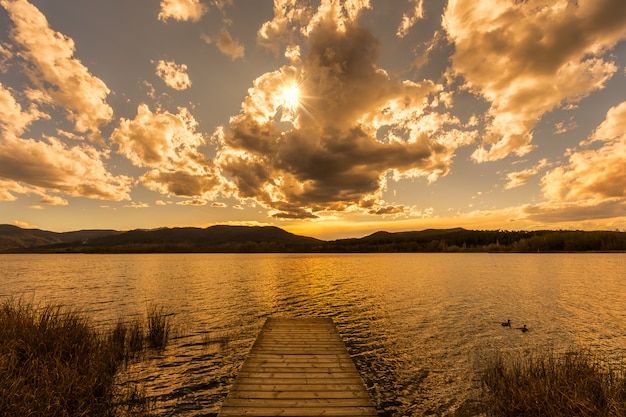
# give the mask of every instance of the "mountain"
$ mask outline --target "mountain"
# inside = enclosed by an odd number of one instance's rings
[[[383,231],[379,231],[360,239],[363,242],[375,242],[396,241],[419,240],[435,238],[456,233],[467,232],[467,230],[462,228],[453,228],[451,229],[427,229],[419,231],[398,232],[394,233]]]
[[[164,228],[152,230],[134,230],[122,233],[96,238],[88,242],[88,246],[95,247],[121,247],[127,245],[148,245],[175,246],[186,245],[201,248],[215,248],[221,246],[249,244],[277,244],[298,246],[303,245],[316,245],[323,241],[313,238],[295,235],[277,227],[269,226],[236,226],[216,225],[204,229],[198,228]]]
[[[72,242],[81,242],[96,238],[119,233],[113,230],[85,230],[61,233],[47,231],[36,229],[24,229],[16,226],[4,224],[0,224],[0,252],[20,250],[50,245],[67,243]]]
[[[125,232],[110,230],[86,230],[62,233],[58,233],[34,229],[24,229],[9,225],[0,225],[0,252],[99,253],[155,253],[178,252],[233,253],[266,252],[286,253],[291,252],[363,253],[384,252],[596,252],[626,252],[626,233],[614,231],[541,231],[467,230],[462,228],[438,229],[392,233],[380,231],[362,238],[342,239],[327,241],[293,234],[277,227],[268,226],[264,227],[232,226],[221,225],[204,228],[164,228],[149,230],[133,230]]]
[[[277,227],[258,227],[217,225],[206,228],[164,228],[149,230],[133,230],[125,232],[96,230],[59,233],[44,231],[36,229],[24,229],[9,225],[0,225],[0,251],[9,252],[187,252],[266,252],[308,250],[324,242],[317,239],[295,235]]]

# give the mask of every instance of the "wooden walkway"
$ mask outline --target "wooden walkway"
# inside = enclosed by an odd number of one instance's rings
[[[218,417],[243,416],[377,416],[376,410],[371,402],[361,379],[332,320],[328,318],[268,318],[221,409]]]

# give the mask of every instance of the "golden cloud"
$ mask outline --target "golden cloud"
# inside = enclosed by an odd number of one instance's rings
[[[234,39],[232,37],[230,33],[227,29],[222,29],[218,35],[213,37],[206,35],[202,37],[204,41],[208,44],[215,43],[222,54],[229,56],[232,60],[239,59],[243,59],[245,54],[245,47],[241,43]]]
[[[191,21],[195,22],[199,21],[204,14],[208,12],[208,6],[204,5],[198,0],[162,0],[160,4],[160,11],[158,15],[158,19],[164,21],[171,18],[180,21]]]
[[[34,121],[40,119],[49,119],[50,116],[42,112],[33,103],[30,107],[28,111],[23,111],[21,106],[16,100],[10,91],[0,83],[0,131],[9,134],[17,136],[21,135],[28,126]]]
[[[113,110],[106,102],[109,90],[103,81],[89,73],[88,69],[77,59],[73,57],[74,51],[74,42],[62,34],[51,29],[44,15],[34,6],[24,0],[1,0],[0,4],[7,10],[14,26],[11,32],[12,38],[19,47],[18,56],[28,62],[22,67],[36,89],[37,93],[31,92],[30,96],[44,103],[62,107],[68,112],[68,118],[74,122],[76,130],[80,132],[90,132],[97,138],[100,126],[110,121],[113,116]]]
[[[413,14],[404,13],[401,23],[398,28],[396,33],[398,37],[405,37],[408,33],[410,29],[414,26],[416,22],[424,17],[423,0],[411,0],[414,4]]]
[[[545,197],[551,200],[564,200],[568,201],[587,200],[596,200],[603,201],[608,198],[619,198],[624,199],[626,195],[626,172],[624,168],[626,164],[626,101],[609,110],[605,119],[598,127],[588,140],[581,143],[583,149],[570,151],[567,165],[556,168],[545,175],[542,180],[542,189]],[[600,147],[591,147],[596,142],[600,142]]]
[[[119,152],[137,166],[152,168],[140,178],[147,187],[161,193],[192,197],[211,194],[219,190],[221,180],[211,161],[197,149],[206,143],[201,133],[196,132],[197,122],[187,109],[179,107],[179,114],[174,114],[166,111],[154,113],[143,103],[138,108],[136,117],[132,120],[122,118],[119,125],[111,135],[111,140],[119,146]]]
[[[539,161],[536,165],[530,168],[520,171],[515,172],[511,172],[506,175],[507,179],[507,182],[504,187],[505,190],[509,190],[524,185],[528,180],[536,175],[548,165],[548,161],[544,158]]]
[[[176,90],[184,90],[191,87],[192,83],[187,73],[187,65],[183,64],[177,64],[172,61],[159,60],[156,64],[156,74],[164,81],[166,85]]]
[[[455,46],[450,74],[464,78],[467,89],[483,96],[491,105],[488,113],[489,123],[481,145],[472,156],[477,162],[502,159],[510,154],[524,155],[532,149],[532,130],[539,118],[563,103],[576,102],[604,85],[618,68],[604,53],[626,36],[626,3],[620,0],[607,0],[572,2],[568,0],[539,0],[519,2],[499,0],[451,0],[445,10],[443,22],[449,40]]]

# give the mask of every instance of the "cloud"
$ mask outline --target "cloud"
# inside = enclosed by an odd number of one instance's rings
[[[202,3],[198,0],[162,0],[160,4],[160,11],[158,15],[158,19],[164,21],[170,18],[180,21],[191,21],[196,22],[200,20],[204,14],[208,13],[208,6]]]
[[[90,133],[92,139],[100,141],[100,127],[112,119],[113,111],[106,101],[109,90],[101,80],[94,76],[73,56],[75,50],[73,41],[64,35],[51,29],[45,17],[39,10],[25,0],[0,0],[0,4],[6,9],[13,25],[10,34],[13,45],[3,45],[0,52],[4,58],[2,68],[15,65],[23,72],[25,84],[21,92],[0,85],[0,132],[2,136],[0,143],[0,180],[4,188],[0,199],[13,200],[16,194],[33,194],[41,196],[40,203],[50,205],[68,205],[68,200],[56,194],[118,201],[128,199],[132,182],[129,177],[112,175],[106,168],[103,161],[108,155],[108,150],[100,150],[88,145],[70,146],[57,137],[45,136],[39,140],[21,137],[35,121],[43,119],[51,120],[51,116],[41,109],[53,107],[61,108],[80,134],[57,129],[60,136],[74,140],[84,140],[84,133]]]
[[[0,132],[17,136],[21,135],[28,126],[34,121],[40,119],[50,119],[48,115],[38,110],[34,104],[30,106],[29,111],[23,111],[21,106],[16,100],[10,91],[0,83]]]
[[[370,0],[322,0],[316,10],[305,2],[294,0],[274,0],[274,16],[272,20],[264,23],[257,33],[257,43],[262,46],[274,51],[277,55],[282,47],[291,47],[298,42],[300,36],[308,37],[321,21],[326,20],[333,22],[339,32],[345,31],[346,25],[351,24],[357,20],[362,10],[370,7]]]
[[[177,205],[188,206],[203,206],[207,205],[207,201],[203,199],[199,198],[194,198],[190,199],[187,199],[176,203]]]
[[[0,201],[13,201],[17,200],[16,194],[27,194],[28,190],[15,181],[4,179],[0,176]]]
[[[410,2],[414,3],[413,13],[411,14],[404,13],[403,16],[402,21],[398,28],[397,32],[397,36],[402,38],[406,36],[411,28],[415,25],[416,22],[424,17],[423,0],[413,0]]]
[[[151,168],[141,178],[144,185],[151,189],[161,193],[192,197],[206,195],[216,192],[220,183],[220,178],[211,161],[198,151],[199,147],[205,145],[205,141],[201,133],[196,132],[197,122],[187,109],[179,107],[179,113],[175,114],[165,111],[152,113],[146,104],[142,104],[138,108],[136,117],[132,120],[122,118],[119,125],[111,135],[111,140],[119,146],[119,152],[131,161],[135,166]]]
[[[504,187],[505,190],[509,190],[523,185],[531,178],[539,173],[543,169],[548,165],[548,161],[544,158],[538,162],[535,166],[521,171],[513,172],[506,174],[507,182]]]
[[[626,101],[609,110],[605,119],[598,127],[588,140],[581,143],[583,149],[570,151],[568,158],[568,164],[554,169],[547,173],[542,180],[542,188],[544,196],[551,200],[564,200],[568,201],[589,200],[595,200],[602,201],[608,198],[625,198],[626,194],[626,141]]]
[[[109,122],[113,116],[113,110],[105,101],[110,91],[102,80],[90,74],[88,69],[77,59],[73,57],[75,48],[74,43],[70,38],[51,29],[44,15],[34,6],[24,0],[0,0],[0,4],[7,10],[14,26],[11,32],[11,37],[18,47],[15,56],[24,60],[23,70],[37,90],[30,92],[30,97],[38,102],[64,108],[68,113],[68,118],[74,122],[75,129],[80,132],[91,132],[97,136],[100,126]]]
[[[619,143],[623,144],[626,139],[626,101],[625,101],[609,109],[605,119],[593,133],[588,141],[583,142],[583,145],[589,145],[595,142],[602,142],[609,145],[614,145]]]
[[[184,108],[179,109],[179,114],[173,114],[169,112],[152,113],[146,104],[142,104],[138,106],[136,118],[132,120],[121,118],[119,127],[111,134],[111,139],[120,146],[120,153],[127,157],[137,166],[159,166],[166,165],[173,161],[178,161],[184,158],[186,152],[194,150],[205,142],[201,134],[195,132],[196,123],[191,114]]]
[[[13,54],[11,45],[0,43],[0,72],[4,73],[8,71],[8,61],[13,58]]]
[[[187,73],[187,64],[181,64],[179,65],[172,61],[159,60],[156,64],[156,74],[164,81],[167,86],[176,90],[184,90],[191,87],[192,83]]]
[[[109,173],[102,162],[102,155],[94,148],[86,145],[73,147],[69,147],[57,139],[50,137],[45,141],[37,141],[30,139],[20,139],[6,134],[0,144],[0,179],[14,184],[8,190],[18,193],[33,193],[44,195],[46,190],[50,190],[67,195],[78,197],[96,198],[116,201],[129,199],[131,180],[125,176],[114,176]],[[48,197],[52,202],[55,197]]]
[[[26,222],[17,220],[14,220],[10,222],[12,225],[17,226],[21,228],[27,229],[31,229],[36,228],[36,227]]]
[[[451,60],[450,75],[464,78],[466,88],[484,97],[491,105],[487,114],[489,122],[480,147],[472,155],[476,161],[499,160],[511,154],[524,155],[532,149],[532,131],[538,119],[558,106],[570,104],[585,97],[595,90],[603,88],[606,82],[617,70],[615,63],[605,53],[626,37],[626,4],[621,0],[606,0],[573,2],[568,0],[499,1],[485,0],[451,0],[445,10],[442,23],[455,50]]]
[[[418,83],[393,79],[376,64],[378,42],[370,33],[358,25],[358,13],[370,3],[363,1],[345,2],[342,8],[337,1],[324,1],[311,19],[298,33],[304,34],[307,52],[297,65],[290,65],[258,77],[250,89],[239,114],[231,118],[230,129],[219,132],[220,148],[217,160],[218,166],[237,189],[236,196],[242,200],[251,199],[270,209],[272,215],[279,218],[316,218],[323,212],[344,211],[357,209],[381,214],[404,211],[402,207],[383,203],[380,197],[389,179],[426,177],[431,181],[449,172],[452,158],[456,149],[473,141],[476,133],[464,130],[454,116],[432,112],[431,106],[437,101],[441,86],[427,80]],[[299,20],[289,15],[281,24]]]
[[[150,207],[149,204],[141,202],[131,202],[133,203],[123,206],[126,208],[141,209]]]
[[[349,26],[352,26],[357,23],[362,11],[370,8],[370,4],[369,0],[322,0],[317,11],[309,21],[307,25],[303,30],[304,35],[311,36],[312,32],[317,32],[320,28],[329,23],[333,25],[335,30],[340,33],[345,33]]]
[[[440,45],[446,43],[445,36],[442,31],[437,30],[433,34],[432,38],[429,40],[420,44],[416,50],[416,57],[414,62],[416,68],[421,68],[429,62],[430,56]]]
[[[243,59],[245,54],[245,47],[239,42],[233,39],[231,35],[227,29],[222,29],[218,36],[212,37],[205,35],[201,38],[208,44],[215,43],[222,54],[229,56],[232,60],[239,59]]]
[[[51,195],[45,195],[40,199],[40,203],[48,205],[59,206],[64,206],[69,204],[69,202],[65,199],[59,196]]]
[[[374,209],[369,210],[368,213],[372,214],[383,215],[390,215],[405,214],[407,210],[407,208],[403,206],[395,206],[389,205],[391,206],[384,206],[378,207]]]
[[[522,211],[527,219],[544,223],[569,223],[580,227],[579,222],[590,222],[601,219],[611,219],[624,218],[626,211],[626,202],[622,199],[616,199],[615,198],[600,200],[590,200],[571,202],[556,202],[552,201],[535,205],[528,205],[524,207]]]
[[[273,19],[263,24],[257,34],[257,42],[258,44],[271,50],[278,55],[279,51],[282,46],[294,43],[299,27],[310,20],[312,12],[308,6],[297,0],[274,0],[274,15]]]
[[[554,133],[557,134],[563,134],[574,129],[578,127],[576,122],[573,117],[571,117],[568,122],[560,121],[562,122],[557,122],[554,126]]]
[[[529,220],[541,222],[572,224],[583,221],[588,223],[590,227],[601,227],[593,220],[625,218],[626,209],[626,174],[623,169],[626,164],[626,101],[609,109],[605,119],[588,139],[580,143],[581,149],[570,149],[567,153],[568,162],[547,172],[541,180],[542,192],[546,199],[545,203],[523,206],[523,212]]]

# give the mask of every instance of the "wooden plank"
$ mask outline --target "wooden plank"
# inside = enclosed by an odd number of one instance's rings
[[[270,407],[264,407],[260,408],[252,407],[227,407],[226,411],[222,406],[222,411],[217,415],[223,417],[249,416],[262,417],[272,417],[276,416],[295,417],[303,417],[326,416],[339,417],[343,416],[364,417],[372,417],[377,416],[376,411],[372,411],[374,407],[336,407],[331,409],[323,407],[296,407],[292,408]]]
[[[332,320],[328,318],[268,318],[221,409],[218,417],[245,416],[268,417],[273,416],[377,416],[376,410],[371,402],[359,375]]]
[[[350,385],[354,385],[358,386],[362,384],[361,378],[357,376],[347,377],[349,376],[337,377],[324,377],[317,375],[310,376],[307,374],[296,374],[295,376],[289,377],[274,377],[270,375],[254,377],[243,376],[236,381],[234,385],[235,387],[239,384],[256,385],[264,384],[281,385],[289,384],[308,385],[319,385],[332,381],[333,385],[339,384]]]
[[[339,384],[241,384],[233,388],[230,392],[255,391],[286,392],[289,391],[295,392],[316,393],[329,392],[335,391],[338,392],[344,392],[348,391],[352,392],[356,387]]]
[[[304,363],[284,363],[279,366],[274,366],[277,364],[260,363],[253,366],[249,363],[243,367],[240,372],[258,372],[260,366],[264,368],[265,373],[300,373],[307,372],[330,373],[342,372],[352,373],[353,369],[349,366],[344,364],[339,364],[335,367],[331,366],[331,363],[327,363],[320,365],[314,364],[312,365]]]
[[[308,399],[315,398],[338,399],[355,399],[360,398],[369,400],[367,393],[361,390],[353,391],[345,391],[345,388],[336,391],[330,390],[307,391],[299,390],[289,391],[290,387],[286,386],[282,391],[260,391],[241,393],[241,390],[234,390],[228,394],[231,399],[246,399],[250,398],[259,399],[278,399],[282,398],[291,399]]]
[[[274,407],[287,408],[314,407],[367,407],[372,404],[369,399],[357,398],[294,398],[290,399],[286,398],[274,398],[270,399],[264,398],[234,398],[230,400],[229,405],[233,407],[243,407],[266,408]]]
[[[294,356],[286,356],[279,354],[273,354],[251,353],[249,356],[247,361],[254,362],[260,362],[264,361],[271,362],[278,362],[283,361],[292,363],[301,362],[314,363],[332,362],[330,363],[343,362],[353,363],[350,358],[345,358],[345,356],[340,354],[336,355],[332,354],[321,355],[305,354]]]

